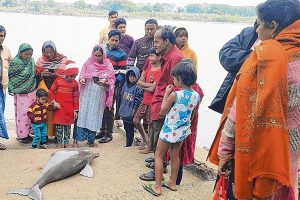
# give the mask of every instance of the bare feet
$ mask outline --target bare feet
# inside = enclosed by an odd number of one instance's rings
[[[97,144],[95,143],[92,144],[88,143],[89,147],[93,148],[97,147]]]

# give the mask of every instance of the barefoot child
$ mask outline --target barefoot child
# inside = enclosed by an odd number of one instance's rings
[[[160,77],[161,67],[161,61],[160,63],[161,56],[156,53],[154,47],[149,50],[150,55],[149,56],[150,65],[148,67],[142,74],[140,79],[137,83],[138,85],[144,89],[143,99],[134,117],[133,121],[136,127],[140,133],[142,137],[142,138],[146,138],[146,140],[142,142],[144,143],[144,147],[142,146],[138,149],[143,150],[139,153],[147,154],[153,151],[154,146],[153,148],[154,137],[152,124],[150,121],[150,106],[152,101],[153,93],[155,89],[156,84],[158,81]],[[144,128],[141,123],[142,118],[143,119],[148,123],[148,135],[147,137],[146,132]]]
[[[127,70],[125,77],[125,83],[122,89],[121,94],[121,101],[120,105],[119,114],[124,123],[124,127],[126,134],[126,143],[125,147],[129,147],[132,146],[133,141],[134,137],[134,130],[133,117],[139,106],[141,102],[143,94],[143,91],[141,87],[137,85],[137,81],[139,80],[140,74],[139,70],[137,67],[133,66]]]
[[[163,99],[160,112],[161,116],[167,114],[162,128],[159,137],[155,154],[155,178],[156,182],[155,184],[143,185],[144,189],[155,196],[161,195],[162,186],[163,186],[173,191],[177,191],[176,185],[176,181],[179,165],[179,150],[183,141],[191,132],[190,128],[192,119],[194,114],[194,109],[198,104],[200,100],[200,97],[198,93],[192,89],[192,85],[196,82],[196,74],[192,63],[183,59],[172,69],[172,76],[174,80],[174,85],[181,90],[175,91],[172,85],[167,86]],[[170,148],[171,166],[171,175],[169,181],[162,183],[163,164],[166,154]]]
[[[47,144],[46,146],[47,138],[46,140],[47,132],[47,123],[46,125],[47,119],[47,110],[51,111],[54,109],[53,104],[49,105],[48,100],[48,93],[43,89],[38,89],[36,93],[36,102],[32,103],[28,110],[27,115],[31,121],[33,130],[34,132],[34,137],[32,143],[32,148],[36,149],[38,145],[38,143],[40,144],[40,148],[47,149]]]
[[[57,77],[51,87],[50,92],[49,90],[50,100],[54,100],[54,105],[60,109],[53,111],[53,123],[55,126],[57,134],[57,143],[56,148],[62,148],[62,147],[66,148],[69,144],[71,129],[71,124],[74,124],[74,121],[77,117],[77,113],[79,106],[79,96],[78,83],[75,79],[78,74],[78,69],[74,61],[67,61],[66,66],[65,73],[65,77]]]

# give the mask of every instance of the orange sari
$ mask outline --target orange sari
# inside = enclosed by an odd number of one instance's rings
[[[217,134],[210,150],[208,158],[213,163],[218,165],[219,159],[217,154],[221,133],[234,100],[236,100],[236,116],[235,157],[235,197],[238,199],[251,199],[254,193],[261,194],[266,194],[265,190],[274,190],[274,188],[266,188],[266,186],[280,184],[290,187],[291,183],[289,140],[287,125],[288,101],[288,93],[287,72],[288,58],[299,50],[299,25],[300,21],[298,20],[284,30],[273,40],[269,40],[265,41],[253,51],[243,65],[228,96]],[[295,41],[295,35],[298,40]],[[265,183],[266,180],[271,183]]]

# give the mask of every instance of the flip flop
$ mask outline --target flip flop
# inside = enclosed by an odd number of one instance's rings
[[[177,188],[173,188],[169,186],[168,186],[166,181],[162,181],[162,187],[164,187],[172,191],[178,191],[178,189]]]
[[[154,184],[149,184],[145,185],[147,184],[142,184],[143,187],[146,191],[155,196],[158,197],[162,194],[160,193],[158,193],[154,191],[152,187],[153,185]]]

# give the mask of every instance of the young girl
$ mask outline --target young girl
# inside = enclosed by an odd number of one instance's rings
[[[165,121],[160,133],[155,154],[155,178],[156,182],[155,184],[143,185],[144,189],[155,196],[161,195],[161,189],[162,185],[167,188],[173,191],[177,191],[176,185],[176,181],[179,165],[179,149],[184,139],[191,133],[190,126],[191,119],[193,118],[194,113],[194,109],[198,104],[200,100],[200,97],[198,93],[192,89],[192,85],[196,82],[197,77],[192,62],[189,60],[182,60],[172,69],[172,76],[174,80],[174,85],[181,90],[175,92],[173,85],[167,86],[161,106],[160,115],[166,115]],[[171,166],[171,176],[169,181],[162,183],[163,168],[163,164],[166,154],[170,148]]]
[[[57,135],[57,143],[56,148],[62,148],[62,147],[66,148],[69,143],[70,137],[71,128],[71,124],[74,124],[74,119],[77,118],[77,113],[79,105],[79,94],[78,83],[75,79],[78,74],[78,69],[76,65],[73,61],[67,61],[65,72],[65,78],[57,77],[51,87],[49,93],[51,101],[54,100],[54,106],[60,109],[54,111],[53,116],[53,124],[55,124]]]

